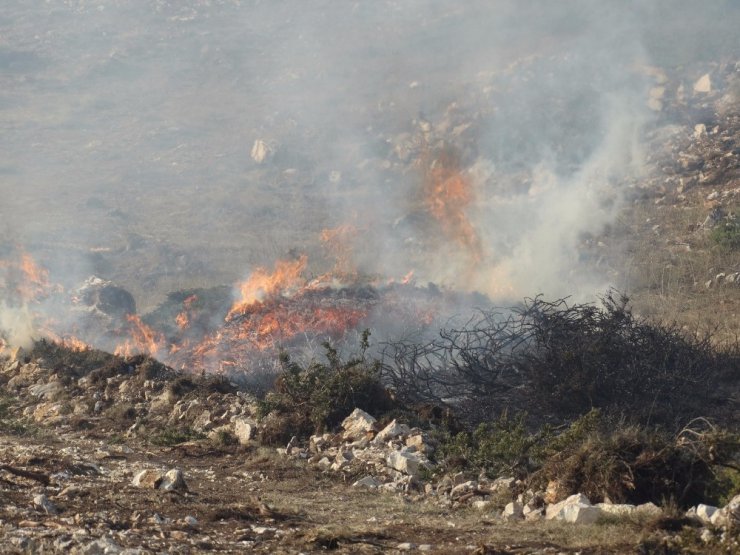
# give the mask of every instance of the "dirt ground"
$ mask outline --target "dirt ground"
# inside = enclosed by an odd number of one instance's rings
[[[145,552],[297,553],[302,552],[369,553],[395,552],[406,542],[431,553],[633,553],[643,532],[635,525],[624,522],[577,526],[563,523],[505,523],[492,514],[469,508],[449,509],[404,495],[358,491],[332,473],[322,472],[265,448],[219,448],[205,440],[164,448],[130,442],[110,444],[104,431],[79,433],[45,430],[42,438],[32,439],[2,435],[3,461],[25,461],[24,468],[52,476],[49,486],[3,472],[0,488],[3,553],[50,550],[73,547],[106,535],[121,547],[140,548]],[[188,489],[184,493],[141,489],[130,484],[135,471],[144,468],[175,468],[183,469]],[[32,496],[42,492],[58,507],[59,515],[47,515],[31,507]],[[198,519],[192,527],[182,521],[188,515]],[[74,492],[59,495],[65,488]]]

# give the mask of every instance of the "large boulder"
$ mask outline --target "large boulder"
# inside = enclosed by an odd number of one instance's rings
[[[377,422],[375,418],[366,412],[356,407],[353,412],[342,422],[342,427],[344,431],[342,435],[343,439],[348,440],[356,440],[366,436],[369,433],[374,432],[377,428]]]
[[[546,512],[546,519],[551,520],[562,520],[566,522],[582,524],[589,524],[595,522],[601,514],[600,509],[592,505],[587,497],[582,494],[575,494],[558,503],[553,504],[547,507]]]
[[[387,465],[393,469],[408,475],[415,479],[420,477],[422,467],[428,467],[428,462],[416,453],[401,450],[392,452],[387,456],[386,461]]]
[[[409,435],[411,431],[408,425],[398,423],[395,419],[379,432],[373,440],[373,443],[377,444],[389,441],[398,437],[402,437],[404,438]]]
[[[246,445],[254,439],[256,428],[256,423],[248,418],[242,417],[238,417],[233,420],[234,430],[234,434],[241,445]]]

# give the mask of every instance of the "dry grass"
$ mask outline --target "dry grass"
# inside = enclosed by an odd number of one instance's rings
[[[711,331],[718,343],[733,342],[740,336],[740,285],[730,285],[706,287],[706,283],[719,273],[740,271],[740,251],[723,250],[711,241],[709,230],[696,227],[705,219],[708,212],[697,195],[686,204],[668,205],[655,205],[647,204],[634,207],[623,215],[621,225],[626,238],[627,258],[623,278],[625,288],[630,294],[636,311],[645,316],[658,321],[679,323],[688,331],[700,333]],[[740,206],[736,205],[728,210],[737,212]]]

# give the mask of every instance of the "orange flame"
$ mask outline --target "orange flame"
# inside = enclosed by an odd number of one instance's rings
[[[0,282],[0,289],[4,289],[8,288],[14,291],[22,301],[27,302],[36,300],[50,293],[56,289],[61,290],[60,286],[52,286],[49,281],[49,271],[38,265],[28,253],[20,252],[20,261],[16,262],[4,261],[0,263],[0,267],[5,271]]]
[[[482,260],[482,245],[479,237],[467,214],[467,210],[475,199],[472,183],[469,176],[461,169],[458,157],[451,149],[447,148],[442,151],[437,158],[430,163],[426,169],[423,188],[426,208],[440,224],[444,233],[465,248],[475,263]]]
[[[307,264],[307,257],[303,255],[294,261],[277,261],[274,272],[270,273],[263,268],[258,268],[243,282],[239,286],[241,297],[232,307],[226,317],[227,322],[236,315],[243,314],[250,306],[265,299],[265,298],[283,294],[291,289],[299,288],[305,285],[305,280],[302,276]]]
[[[81,352],[86,351],[92,348],[90,345],[73,335],[59,335],[45,327],[42,331],[44,336],[53,342],[60,346],[76,352]]]
[[[184,330],[188,327],[190,323],[192,306],[198,299],[197,295],[192,295],[183,300],[183,310],[176,316],[175,320],[180,330]]]
[[[132,338],[115,348],[114,354],[126,357],[136,353],[145,353],[154,356],[161,350],[164,343],[164,336],[143,323],[138,315],[127,315],[126,318],[131,325],[130,332]]]

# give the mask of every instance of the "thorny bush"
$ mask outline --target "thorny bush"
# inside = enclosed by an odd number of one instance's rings
[[[378,367],[366,359],[365,353],[369,345],[369,331],[364,331],[362,341],[362,350],[358,357],[343,361],[335,348],[328,343],[324,343],[326,362],[313,361],[305,367],[293,361],[287,353],[280,353],[281,370],[274,387],[259,404],[259,411],[265,425],[265,441],[283,441],[293,435],[304,436],[335,428],[356,407],[378,416],[393,408],[394,404],[387,391],[380,382]]]
[[[504,410],[528,411],[532,417],[541,421],[567,422],[596,407],[613,414],[625,414],[632,422],[651,423],[676,429],[697,416],[712,416],[729,424],[737,420],[740,354],[737,348],[718,349],[712,345],[710,336],[690,336],[676,326],[648,323],[631,313],[626,296],[612,293],[602,299],[601,307],[591,304],[570,304],[564,299],[549,303],[540,297],[527,300],[523,306],[505,311],[483,311],[464,325],[441,330],[438,338],[425,344],[400,341],[386,344],[381,363],[383,379],[403,402],[426,401],[450,406],[472,423],[484,422]]]

